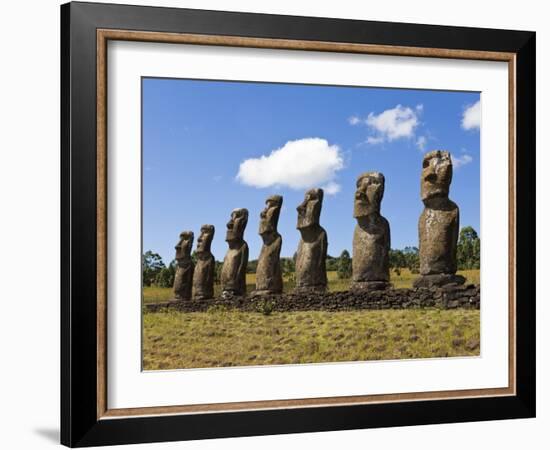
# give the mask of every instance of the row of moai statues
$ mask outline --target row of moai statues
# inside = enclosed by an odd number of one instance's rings
[[[448,198],[452,176],[452,161],[449,152],[437,150],[424,155],[421,180],[421,198],[425,206],[419,220],[419,244],[420,274],[414,283],[414,287],[429,287],[464,283],[465,279],[456,274],[456,254],[459,226],[459,208]],[[366,172],[357,178],[353,215],[357,222],[353,238],[352,276],[350,290],[383,290],[391,287],[389,273],[390,227],[388,221],[379,213],[385,186],[385,178],[380,172]],[[301,234],[296,257],[296,283],[295,292],[325,292],[327,287],[326,262],[328,244],[327,233],[320,224],[323,195],[323,189],[311,189],[306,192],[304,200],[297,208],[298,215],[297,228]],[[196,252],[196,264],[190,259],[194,232],[188,231],[181,233],[176,249],[177,266],[174,287],[174,295],[177,300],[195,299],[199,300],[212,298],[214,294],[215,260],[210,250],[214,232],[214,225],[202,225]],[[279,194],[268,197],[260,218],[259,233],[263,241],[256,272],[256,288],[251,295],[281,294],[283,290],[283,280],[280,262],[282,238],[277,229],[283,198]],[[229,247],[224,259],[220,277],[223,296],[235,295],[240,296],[246,295],[246,272],[249,253],[244,233],[248,220],[248,209],[240,208],[232,211],[230,220],[227,224],[226,241]]]

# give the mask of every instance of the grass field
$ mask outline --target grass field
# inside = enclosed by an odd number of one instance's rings
[[[427,309],[329,312],[317,311],[274,313],[268,316],[256,313],[217,309],[201,313],[185,313],[174,311],[155,313],[145,313],[143,319],[143,366],[144,370],[259,365],[294,364],[343,361],[357,361],[479,355],[480,333],[478,310],[447,310]]]
[[[440,310],[436,309],[374,310],[332,312],[316,311],[292,312],[275,312],[268,316],[259,313],[213,308],[207,312],[187,313],[175,311],[143,313],[143,366],[145,370],[233,366],[291,364],[326,362],[356,361],[479,355],[480,330],[479,323],[479,310]],[[145,287],[143,300],[147,303],[169,300],[172,296],[172,290],[168,288]],[[398,275],[392,271],[391,280],[395,288],[412,287],[412,282],[418,276],[403,268]],[[340,280],[335,272],[328,272],[329,291],[347,290],[350,280]],[[458,272],[466,277],[468,283],[479,284],[479,270]],[[247,290],[254,290],[255,274],[247,274]],[[284,289],[289,292],[295,285],[286,279]],[[215,285],[215,294],[219,295],[221,286]]]
[[[144,303],[151,303],[169,300],[173,296],[171,288],[147,287],[143,287]],[[414,280],[419,275],[411,273],[408,269],[401,269],[398,276],[393,270],[390,275],[393,284],[395,288],[411,288]],[[338,278],[336,271],[327,272],[328,282],[328,287],[330,291],[336,291],[347,290],[349,285],[350,279],[342,280]],[[457,272],[466,277],[468,283],[479,284],[480,275],[478,270],[467,270]],[[247,291],[250,292],[255,289],[255,274],[247,274]],[[284,292],[294,289],[294,283],[287,280],[284,281]],[[221,288],[219,284],[215,284],[215,296],[219,296],[221,292]]]

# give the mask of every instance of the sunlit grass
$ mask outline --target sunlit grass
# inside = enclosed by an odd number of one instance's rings
[[[218,309],[206,312],[194,313],[171,311],[156,313],[143,313],[143,366],[145,370],[256,365],[291,364],[348,361],[357,361],[479,355],[480,330],[479,323],[479,310],[448,310],[428,309],[327,312],[323,311],[275,312],[268,316],[257,313]]]

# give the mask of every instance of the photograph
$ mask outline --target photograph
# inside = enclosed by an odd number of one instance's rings
[[[454,13],[455,22],[427,7],[419,17],[394,16],[393,3],[386,16],[358,9],[346,18],[338,11],[279,9],[227,10],[73,2],[60,7],[60,179],[60,362],[60,377],[60,443],[73,447],[183,441],[306,433],[327,436],[328,432],[374,428],[402,433],[426,425],[487,421],[525,419],[536,416],[536,179],[536,35],[531,20],[502,21],[502,15]],[[36,183],[29,183],[31,198],[20,207],[36,212]],[[483,431],[490,439],[506,434]]]
[[[480,166],[481,92],[219,80],[141,77],[142,222],[142,294],[142,314],[142,369],[146,371],[272,365],[332,363],[430,358],[479,357],[481,352],[480,307]]]

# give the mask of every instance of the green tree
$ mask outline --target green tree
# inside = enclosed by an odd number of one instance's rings
[[[331,256],[332,255],[327,255],[326,260],[326,270],[329,271],[336,271],[338,270],[339,258]]]
[[[165,266],[160,255],[149,250],[143,255],[142,260],[142,282],[144,286],[151,286],[155,280],[155,279],[158,274]]]
[[[247,267],[246,272],[251,274],[256,273],[258,262],[257,258],[256,260],[249,260],[247,264]]]
[[[412,247],[408,246],[402,250],[394,249],[390,249],[389,254],[389,263],[390,269],[394,270],[397,275],[401,275],[401,269],[407,268],[413,273],[418,273],[419,269],[419,252],[417,247]]]
[[[176,270],[176,260],[173,260],[168,266],[161,269],[156,276],[154,282],[156,286],[167,288],[172,287],[174,283],[175,274]]]
[[[398,269],[403,268],[407,266],[405,256],[402,250],[390,249],[389,254],[389,264],[390,268],[394,269]]]
[[[284,280],[289,281],[287,282],[294,283],[295,281],[295,262],[293,258],[292,258],[285,257],[281,258],[281,269]]]
[[[460,230],[457,248],[457,265],[459,270],[476,269],[480,269],[480,240],[478,235],[474,228],[470,226],[466,226]]]
[[[403,253],[405,260],[405,266],[413,273],[419,273],[419,249],[416,247],[412,247],[408,246],[404,248]]]
[[[291,258],[286,257],[282,257],[281,260],[281,266],[282,272],[284,275],[289,274],[295,272],[295,261]]]
[[[347,279],[351,277],[352,273],[352,260],[348,251],[347,250],[343,250],[339,258],[337,271],[339,279]]]

